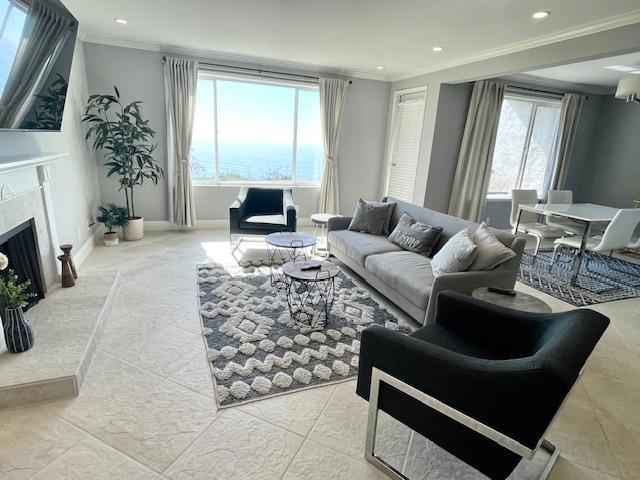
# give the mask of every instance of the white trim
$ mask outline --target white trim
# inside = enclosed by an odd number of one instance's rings
[[[158,220],[153,221],[147,220],[144,221],[144,229],[149,232],[154,231],[166,231],[189,230],[198,230],[221,229],[228,230],[229,226],[229,219],[218,219],[202,220],[198,219],[196,225],[190,228],[186,227],[182,227],[165,220],[158,221]],[[302,218],[298,218],[297,225],[303,227],[313,226],[314,225],[309,216]]]
[[[0,172],[4,172],[20,170],[32,167],[36,167],[46,165],[63,159],[67,157],[68,153],[38,153],[34,154],[29,154],[0,156]]]
[[[77,249],[75,253],[72,253],[72,257],[77,270],[79,269],[84,262],[88,257],[95,247],[98,242],[104,231],[104,227],[100,224],[91,234],[79,249]]]
[[[460,66],[544,46],[576,38],[590,35],[640,22],[640,9],[595,22],[564,30],[554,33],[510,44],[506,46],[493,49],[489,49],[479,53],[462,57],[457,59],[404,73],[390,76],[392,82],[403,80]]]
[[[301,71],[318,74],[333,75],[389,82],[391,78],[390,74],[385,74],[348,69],[335,68],[280,60],[272,58],[265,58],[207,50],[186,48],[177,46],[161,45],[150,42],[139,41],[105,36],[85,35],[83,42],[98,44],[170,54],[187,56],[224,62],[247,64]]]

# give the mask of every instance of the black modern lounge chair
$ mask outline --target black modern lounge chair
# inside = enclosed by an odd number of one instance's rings
[[[255,235],[267,235],[271,233],[286,231],[295,232],[297,227],[296,209],[293,203],[292,188],[270,188],[242,187],[235,202],[229,208],[230,222],[230,243],[233,251],[237,247],[244,236]]]
[[[554,314],[535,314],[506,309],[452,291],[439,294],[435,321],[407,336],[378,326],[367,327],[362,334],[357,394],[369,401],[369,416],[365,457],[392,478],[406,478],[374,454],[378,409],[382,410],[492,479],[506,479],[522,459],[531,459],[539,448],[549,450],[552,456],[541,477],[546,478],[560,450],[544,439],[544,435],[579,376],[589,356],[609,324],[608,318],[592,310],[580,309]]]

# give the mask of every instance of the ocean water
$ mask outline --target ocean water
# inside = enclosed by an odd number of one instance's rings
[[[220,142],[218,146],[220,181],[266,181],[291,180],[293,175],[292,168],[292,144],[242,143]],[[317,145],[298,145],[296,153],[296,182],[319,182],[322,176],[323,166],[323,156],[322,147]],[[194,179],[198,180],[215,179],[215,147],[212,141],[193,140],[191,154],[191,164]]]

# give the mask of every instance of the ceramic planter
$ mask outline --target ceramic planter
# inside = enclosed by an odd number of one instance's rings
[[[144,235],[144,217],[135,217],[129,219],[127,224],[123,227],[123,235],[125,240],[130,241],[134,241],[142,239]]]
[[[20,353],[28,350],[33,346],[34,340],[33,332],[29,324],[25,319],[21,308],[14,309],[6,307],[3,319],[3,327],[5,342],[9,351],[13,353]]]
[[[107,246],[114,246],[118,245],[119,241],[118,233],[116,232],[107,232],[105,233],[104,234],[104,244]]]

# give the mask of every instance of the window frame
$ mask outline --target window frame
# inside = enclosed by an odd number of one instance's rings
[[[316,181],[298,181],[296,177],[297,157],[299,91],[318,91],[320,86],[316,83],[257,77],[249,75],[229,74],[200,69],[198,73],[198,79],[202,78],[214,81],[214,90],[213,94],[215,135],[214,155],[215,179],[192,179],[192,185],[197,186],[226,186],[235,187],[248,185],[253,186],[289,186],[319,188],[321,183],[322,176]],[[217,80],[254,84],[261,84],[292,88],[294,89],[293,129],[291,166],[292,180],[276,180],[272,181],[264,180],[219,180],[218,124],[218,97]],[[322,171],[325,167],[324,153]]]
[[[537,112],[539,107],[545,107],[558,108],[559,113],[561,113],[562,99],[562,95],[555,97],[540,95],[533,93],[524,93],[509,91],[505,93],[504,99],[511,99],[531,103],[532,107],[524,143],[520,159],[518,172],[513,189],[520,189],[526,167],[529,154],[529,149],[534,128]],[[511,198],[511,192],[495,192],[487,191],[486,199],[504,199]],[[559,124],[554,132],[553,145],[551,151],[552,158],[555,157],[558,145]],[[543,199],[547,192],[537,192],[538,200]]]

